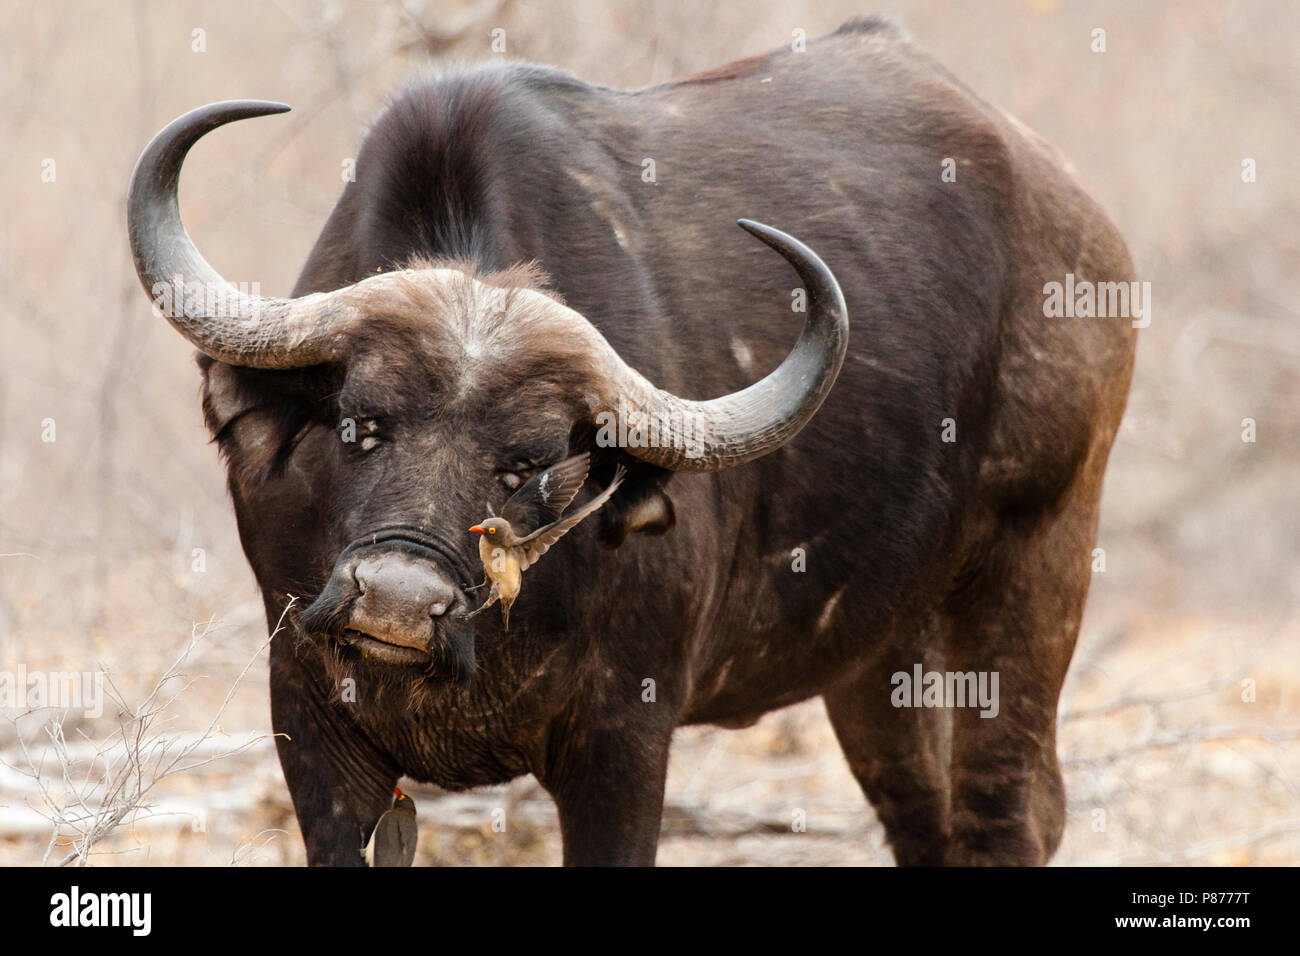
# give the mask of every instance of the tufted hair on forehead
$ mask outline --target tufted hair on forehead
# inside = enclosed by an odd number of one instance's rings
[[[549,289],[546,275],[535,262],[521,263],[504,270],[481,273],[461,261],[411,259],[403,269],[384,276],[383,285],[354,286],[359,306],[373,318],[354,333],[365,343],[368,361],[394,370],[410,361],[437,370],[445,400],[464,399],[472,395],[491,400],[513,392],[517,398],[554,401],[566,390],[571,400],[584,401],[591,389],[595,369],[589,338],[574,328],[573,314],[565,309],[561,298]]]
[[[513,292],[525,289],[541,292],[558,302],[564,302],[552,286],[550,278],[536,260],[522,261],[502,270],[481,272],[475,263],[451,258],[430,258],[422,256],[415,256],[404,262],[401,268],[405,271],[443,270],[458,272],[484,285]]]

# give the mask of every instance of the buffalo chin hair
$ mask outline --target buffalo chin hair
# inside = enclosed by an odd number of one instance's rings
[[[431,648],[430,659],[426,665],[405,665],[380,664],[366,661],[359,650],[344,643],[341,638],[350,613],[349,602],[337,603],[325,600],[325,594],[304,611],[297,624],[295,650],[298,655],[315,657],[323,663],[330,687],[341,688],[346,678],[357,679],[359,704],[363,693],[368,698],[367,702],[377,706],[390,697],[399,699],[415,710],[443,694],[449,682],[467,692],[472,686],[476,668],[474,632],[471,627],[458,634],[439,633]]]

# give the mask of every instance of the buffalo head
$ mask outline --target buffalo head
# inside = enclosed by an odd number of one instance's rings
[[[750,461],[784,445],[810,420],[830,390],[846,352],[848,325],[844,301],[833,275],[811,249],[776,229],[741,219],[740,225],[791,262],[808,292],[809,311],[799,340],[778,368],[749,388],[707,401],[687,400],[655,386],[625,362],[593,324],[547,291],[542,276],[527,266],[485,276],[462,263],[414,262],[334,291],[287,299],[251,295],[232,286],[203,259],[185,232],[178,210],[177,185],[183,159],[199,137],[225,123],[288,109],[272,102],[236,101],[212,104],[182,116],[156,136],[139,159],[129,190],[128,227],[137,274],[147,292],[174,327],[201,351],[207,374],[205,412],[231,467],[231,485],[245,548],[268,600],[297,593],[310,603],[297,621],[305,639],[325,641],[333,655],[466,680],[474,665],[474,627],[492,623],[465,620],[479,572],[467,528],[488,504],[497,507],[530,473],[583,450],[593,451],[593,480],[606,479],[619,461],[665,471],[718,470]]]

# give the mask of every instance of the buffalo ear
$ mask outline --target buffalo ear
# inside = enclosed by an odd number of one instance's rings
[[[231,366],[218,362],[201,353],[195,357],[202,376],[201,393],[204,419],[213,440],[219,439],[223,431],[236,419],[257,405],[256,396],[242,386],[238,371]]]
[[[202,400],[205,424],[227,462],[232,478],[242,483],[253,483],[267,476],[283,463],[285,453],[310,416],[310,406],[284,385],[292,383],[283,373],[268,373],[234,367],[199,354],[198,363],[203,377]]]
[[[275,461],[282,442],[277,423],[269,416],[257,413],[264,400],[257,383],[239,369],[200,355],[198,361],[203,376],[202,399],[204,418],[210,434],[226,460],[232,477],[242,483],[253,482],[270,470]]]
[[[657,535],[665,534],[675,526],[675,510],[671,499],[663,488],[673,475],[667,470],[638,462],[629,469],[629,474],[617,492],[599,512],[600,525],[599,538],[601,544],[609,548],[615,548],[622,544],[628,535],[635,532]]]

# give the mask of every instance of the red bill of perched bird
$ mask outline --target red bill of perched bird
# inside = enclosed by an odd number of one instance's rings
[[[500,602],[504,629],[508,630],[510,609],[520,591],[523,572],[538,561],[562,536],[605,504],[617,489],[626,473],[620,465],[609,486],[584,506],[566,517],[561,516],[584,483],[589,470],[590,456],[584,453],[559,462],[530,479],[506,503],[500,516],[491,515],[468,530],[481,535],[479,548],[486,575],[484,584],[492,584],[488,597],[479,608],[466,617],[471,619],[496,602]]]
[[[395,797],[392,807],[380,817],[362,853],[369,867],[410,867],[413,861],[418,841],[418,830],[416,822],[416,808],[413,800],[398,788],[394,788]]]

